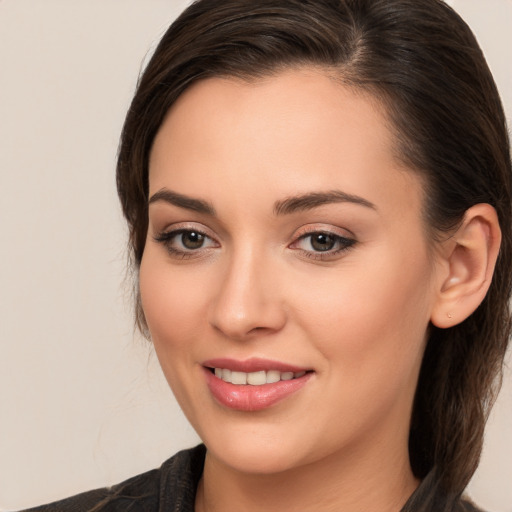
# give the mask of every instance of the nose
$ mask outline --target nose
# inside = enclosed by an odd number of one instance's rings
[[[283,328],[287,318],[282,291],[279,286],[278,271],[274,262],[270,258],[266,260],[248,247],[242,254],[233,255],[230,261],[225,263],[225,269],[218,277],[218,284],[215,295],[210,302],[210,324],[228,338],[235,340],[244,340],[277,332]]]

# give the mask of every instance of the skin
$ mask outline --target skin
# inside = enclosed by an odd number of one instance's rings
[[[150,205],[148,238],[140,269],[140,288],[143,308],[162,370],[187,417],[208,448],[203,477],[197,495],[196,510],[398,511],[418,484],[410,469],[407,442],[412,403],[432,311],[439,309],[439,283],[449,267],[434,257],[422,217],[422,185],[418,175],[403,168],[395,156],[394,141],[383,110],[375,99],[341,85],[320,70],[306,68],[287,71],[252,83],[215,77],[195,84],[184,93],[169,112],[156,137],[150,159],[150,197],[164,189],[205,201],[215,209],[215,216],[155,199]],[[242,360],[260,356],[313,370],[308,383],[296,393],[263,411],[245,412],[225,408],[213,398],[206,385],[202,362],[219,356]],[[277,215],[274,204],[293,196],[336,190],[357,196],[374,206],[342,201]],[[315,252],[307,232],[319,230],[356,241],[338,254]],[[208,235],[202,248],[185,250],[178,235],[164,242],[155,238],[178,229],[198,230]]]

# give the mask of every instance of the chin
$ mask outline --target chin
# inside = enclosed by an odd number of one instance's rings
[[[217,451],[215,446],[208,448],[209,453],[223,464],[238,472],[242,473],[258,475],[265,475],[274,474],[286,471],[299,465],[293,454],[282,448],[282,443],[257,443],[243,442],[241,443],[235,443],[224,449]]]
[[[303,464],[301,452],[298,448],[303,444],[292,436],[268,432],[254,432],[258,427],[253,425],[241,429],[240,432],[226,431],[217,435],[211,433],[203,439],[210,455],[224,465],[229,467],[236,471],[251,474],[273,474],[285,471]]]

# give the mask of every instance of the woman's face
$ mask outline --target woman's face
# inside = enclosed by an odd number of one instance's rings
[[[428,248],[422,216],[422,191],[420,179],[396,161],[391,133],[377,101],[335,81],[318,70],[302,69],[282,73],[253,83],[217,78],[200,81],[186,91],[170,111],[156,137],[150,159],[149,231],[140,271],[140,288],[144,312],[162,369],[180,405],[215,459],[237,470],[257,473],[282,471],[333,456],[354,460],[364,457],[376,463],[388,454],[407,453],[409,418],[435,292],[435,263]]]

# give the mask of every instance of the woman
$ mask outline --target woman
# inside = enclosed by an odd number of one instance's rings
[[[503,111],[490,72],[470,30],[448,6],[436,0],[260,0],[253,2],[202,0],[193,4],[167,31],[142,76],[122,133],[117,172],[118,191],[128,226],[137,286],[137,323],[154,344],[162,369],[179,403],[206,446],[179,453],[160,468],[113,487],[80,495],[39,510],[263,510],[430,511],[477,510],[460,496],[479,462],[485,419],[494,396],[510,332],[511,242],[510,152]]]

